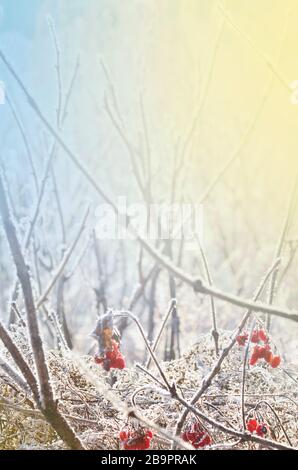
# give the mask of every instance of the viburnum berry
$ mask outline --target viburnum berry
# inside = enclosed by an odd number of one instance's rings
[[[248,338],[248,334],[247,333],[243,333],[245,334],[240,335],[239,334],[236,338],[236,340],[239,346],[244,346]]]
[[[261,437],[262,437],[267,434],[268,430],[267,425],[265,423],[262,423],[258,424],[258,425],[256,429],[256,433]]]
[[[261,341],[265,343],[266,343],[270,340],[269,339],[264,329],[255,329],[252,334],[251,338],[251,342],[254,343],[258,343]]]
[[[257,361],[261,358],[262,354],[261,347],[257,345],[256,345],[253,350],[250,360],[250,365],[255,365]]]
[[[271,350],[269,345],[267,345],[259,348],[259,357],[260,359],[264,359],[267,361],[265,362],[270,362],[272,354]]]
[[[266,346],[262,346],[256,345],[254,346],[252,354],[250,358],[250,365],[252,366],[256,364],[259,359],[265,359],[266,362],[271,365],[272,368],[275,368],[279,366],[281,362],[281,357],[278,355],[274,356],[272,352],[269,344],[264,345]]]
[[[251,366],[255,365],[257,363],[258,359],[258,358],[257,356],[253,354],[250,359],[250,362],[249,362]]]
[[[95,362],[98,364],[102,364],[102,365],[106,371],[108,371],[112,368],[121,369],[125,368],[125,359],[124,357],[119,350],[119,345],[115,340],[111,340],[111,350],[106,350],[104,356],[100,358],[97,354],[95,357]]]
[[[102,364],[104,360],[104,358],[102,358],[97,355],[94,356],[95,363],[100,364]]]
[[[247,429],[252,433],[252,432],[256,431],[257,427],[258,427],[258,423],[256,419],[249,419],[246,424]]]
[[[268,337],[266,334],[265,330],[264,329],[260,329],[258,332],[259,340],[264,341],[262,342],[267,343],[269,338]]]
[[[209,434],[205,433],[204,434],[204,435],[200,437],[194,443],[193,441],[193,445],[196,449],[197,448],[203,447],[211,445],[212,441],[212,440]]]
[[[254,330],[251,336],[251,342],[254,343],[258,343],[259,341],[259,334],[258,330]]]
[[[281,362],[281,358],[278,354],[277,356],[273,356],[270,361],[270,364],[272,368],[275,368],[279,366]]]
[[[119,439],[122,441],[126,440],[129,436],[129,433],[125,431],[121,431],[119,434]]]
[[[181,436],[184,441],[192,443],[194,441],[195,441],[197,433],[190,431],[186,431],[182,433],[182,436]]]
[[[122,443],[124,450],[146,450],[150,448],[151,441],[153,437],[153,434],[151,430],[141,429],[133,432],[121,431],[119,434],[119,438]]]
[[[195,448],[202,448],[206,446],[208,446],[212,444],[212,439],[208,432],[203,429],[199,422],[195,423],[194,423],[183,433],[182,434],[182,439],[187,442],[191,443],[191,445]]]
[[[255,418],[252,418],[247,421],[246,426],[249,432],[253,433],[255,432],[261,437],[265,436],[268,432],[268,427],[266,423],[262,422],[261,423],[256,420]]]
[[[271,362],[273,355],[269,345],[266,345],[264,348],[263,357],[267,363],[271,363]]]
[[[118,340],[119,336],[117,331],[114,327],[113,320],[113,311],[109,310],[103,317],[99,318],[95,330],[90,334],[98,341],[98,354],[95,355],[94,359],[97,364],[101,364],[104,369],[108,371],[112,368],[123,369],[125,366],[125,358],[121,353],[119,349],[119,344]]]

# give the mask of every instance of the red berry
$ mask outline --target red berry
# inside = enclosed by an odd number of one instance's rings
[[[105,356],[101,358],[97,356],[95,356],[95,360],[98,364],[102,364],[103,368],[107,371],[108,371],[112,368],[122,369],[126,366],[124,357],[119,350],[119,344],[114,340],[112,340],[112,349],[110,350],[105,351]]]
[[[260,329],[258,332],[259,340],[263,341],[264,342],[268,342],[268,336],[267,336],[265,331],[264,329]]]
[[[195,432],[199,433],[200,431],[201,433],[204,432],[202,426],[200,422],[197,421],[193,423],[191,429],[192,430]]]
[[[126,450],[129,450],[134,449],[127,443],[125,443],[123,448]]]
[[[123,448],[126,450],[145,450],[150,448],[150,444],[153,436],[153,433],[149,430],[139,430],[141,431],[129,432],[120,432],[119,436],[121,441],[123,442]],[[121,438],[123,437],[124,439]]]
[[[95,363],[100,364],[102,364],[104,359],[105,358],[102,358],[97,355],[95,355],[94,358]]]
[[[256,431],[259,436],[262,437],[267,434],[268,430],[267,425],[264,423],[262,423],[258,425]]]
[[[253,419],[251,419],[247,421],[246,426],[248,430],[252,433],[252,432],[256,431],[258,425],[257,420]]]
[[[185,431],[182,435],[182,439],[186,441],[187,442],[194,443],[192,442],[196,440],[197,433],[189,431]]]
[[[211,444],[212,440],[208,433],[204,431],[200,423],[196,422],[186,431],[182,434],[182,439],[186,441],[191,443],[194,448],[199,448],[204,447]]]
[[[273,356],[271,359],[270,364],[272,368],[275,368],[279,366],[281,362],[281,358],[278,354],[278,356]]]
[[[113,351],[107,351],[105,354],[105,358],[110,361],[114,360],[115,356]]]
[[[143,447],[144,449],[148,449],[150,448],[151,438],[149,437],[144,437],[143,440]]]
[[[248,338],[248,334],[246,332],[245,334],[239,335],[236,337],[236,340],[239,346],[244,346]]]
[[[201,442],[200,445],[200,447],[203,447],[211,445],[212,441],[211,437],[207,434]]]
[[[269,345],[268,344],[265,346],[261,346],[257,345],[254,347],[252,355],[250,361],[250,365],[254,365],[258,360],[259,359],[265,359],[267,363],[268,363],[272,364],[272,360],[273,358],[271,350]],[[272,367],[278,367],[276,366],[280,363],[276,363],[278,364]]]
[[[259,355],[259,358],[261,358],[265,359],[268,354],[268,351],[266,347],[260,347],[258,355]]]
[[[269,345],[266,345],[265,348],[264,354],[264,358],[267,363],[270,363],[272,359],[273,355]]]
[[[258,330],[254,330],[251,337],[251,342],[254,343],[258,343],[259,341],[259,334]]]
[[[128,437],[128,433],[126,431],[122,431],[119,433],[119,437],[121,441],[125,441]]]
[[[196,448],[201,448],[211,444],[212,441],[210,436],[206,433],[202,432],[200,432],[197,437],[197,439],[191,444]]]
[[[107,351],[106,352],[106,358],[110,360],[112,360],[117,356],[119,349],[118,344],[114,341],[112,341],[112,349]]]
[[[251,366],[255,365],[257,362],[259,358],[258,355],[257,355],[253,353],[250,359],[250,362],[249,362]]]
[[[121,355],[118,356],[118,357],[111,361],[111,368],[121,369],[125,368],[125,361],[123,356]]]

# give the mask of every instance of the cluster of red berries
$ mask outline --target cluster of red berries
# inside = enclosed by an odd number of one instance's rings
[[[268,343],[269,339],[264,329],[257,329],[253,331],[251,338],[251,342],[253,343],[257,343],[261,342]]]
[[[236,340],[239,346],[245,346],[245,344],[248,339],[248,333],[244,333],[244,334],[240,335],[239,334],[236,338]]]
[[[253,331],[251,338],[251,342],[254,343],[258,343],[261,341],[265,343],[268,343],[269,339],[264,330],[265,329],[257,329]],[[242,335],[238,335],[236,338],[237,343],[241,346],[244,346],[246,342],[248,339],[248,333],[243,333]]]
[[[255,419],[249,419],[246,424],[246,426],[249,432],[254,433],[254,432],[261,437],[264,437],[268,432],[268,428],[266,424],[267,423],[262,422],[260,423]]]
[[[281,357],[278,355],[274,356],[270,348],[270,345],[261,346],[257,345],[255,345],[250,360],[250,365],[254,366],[259,359],[263,359],[273,368],[275,368],[279,366],[281,362]]]
[[[137,431],[121,431],[119,434],[119,438],[125,450],[146,450],[150,448],[150,444],[153,437],[153,434],[151,430],[146,430],[142,429]]]
[[[106,350],[103,357],[98,356],[100,355],[95,355],[95,361],[97,364],[101,364],[106,371],[108,371],[112,368],[118,369],[122,369],[125,368],[125,359],[119,349],[119,345],[115,340],[111,340],[111,348],[110,350]]]
[[[195,448],[202,448],[206,446],[210,446],[212,442],[212,439],[208,432],[204,430],[199,422],[196,422],[191,425],[188,430],[185,431],[182,435],[182,439],[187,442],[191,443],[191,445]]]
[[[250,360],[250,365],[255,365],[259,359],[264,359],[271,367],[275,368],[279,366],[281,362],[281,359],[279,355],[273,355],[269,343],[268,345],[269,339],[264,329],[257,329],[252,332],[251,341],[253,343],[258,343],[254,347]],[[243,347],[248,339],[248,333],[243,333],[242,335],[238,335],[236,338],[237,344]],[[259,345],[260,341],[261,342],[265,343],[264,347]]]

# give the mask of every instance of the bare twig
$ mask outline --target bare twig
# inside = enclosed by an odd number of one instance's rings
[[[165,316],[161,324],[161,326],[153,344],[152,345],[152,350],[154,353],[158,345],[162,334],[166,324],[173,310],[173,307],[176,306],[176,299],[172,299],[170,303],[169,307]],[[151,355],[150,355],[147,362],[146,367],[148,369],[149,369],[151,361]]]
[[[7,94],[6,97],[7,102],[11,110],[13,116],[16,122],[18,128],[22,137],[24,144],[31,169],[32,174],[36,192],[38,194],[39,190],[39,186],[38,181],[36,170],[32,153],[27,136],[27,135],[24,129],[21,119],[18,114],[16,110],[13,102],[11,97]]]
[[[262,400],[255,406],[255,410],[257,410],[261,404],[265,404],[271,411],[274,415],[282,430],[290,446],[292,446],[292,443],[281,421],[278,415],[274,409],[267,401],[263,400]]]
[[[297,200],[297,181],[298,177],[296,175],[293,189],[291,193],[287,211],[278,242],[275,255],[275,259],[280,258],[281,256],[282,250],[284,243],[293,215],[293,210],[296,204]],[[272,274],[270,287],[269,292],[269,296],[268,303],[272,306],[274,299],[276,282],[277,282],[278,271],[279,265],[276,269]],[[269,332],[271,324],[271,319],[270,315],[267,315],[266,327]]]
[[[54,397],[42,341],[40,336],[30,277],[29,271],[24,259],[18,239],[17,240],[16,230],[10,216],[8,205],[1,175],[0,173],[0,210],[5,233],[17,271],[17,273],[23,292],[27,316],[27,323],[32,350],[37,373],[40,393],[36,400],[46,418],[63,440],[73,449],[84,449],[83,445],[65,419],[58,410]],[[4,329],[2,327],[2,336],[16,355],[17,353],[10,341]],[[24,368],[24,363],[18,355],[18,364]],[[34,386],[32,392],[35,393]]]
[[[238,327],[236,332],[230,342],[223,350],[221,355],[216,362],[207,378],[203,382],[200,389],[196,392],[191,400],[191,404],[194,405],[200,398],[205,392],[208,389],[216,375],[220,372],[222,364],[228,355],[235,344],[237,336],[240,334],[246,323],[251,314],[251,310],[248,310],[243,317]],[[277,263],[279,263],[278,259],[269,270],[258,288],[254,298],[257,300],[264,288],[271,274],[276,267]],[[180,416],[176,426],[176,433],[180,434],[181,431],[188,414],[186,409]]]
[[[61,275],[75,248],[80,238],[85,227],[86,222],[89,212],[89,207],[84,215],[83,220],[80,226],[77,234],[73,242],[69,248],[65,253],[59,265],[56,269],[47,287],[36,303],[36,309],[40,308],[41,306],[47,298],[53,287]]]
[[[28,364],[24,358],[22,353],[11,337],[9,333],[0,321],[0,338],[12,357],[15,363],[20,370],[28,385],[31,390],[34,397],[37,402],[39,401],[38,385],[35,377],[31,369]],[[13,370],[9,366],[7,363],[1,361],[1,366],[3,370],[15,379],[15,374]],[[19,380],[16,380],[16,383],[19,383]]]
[[[273,448],[281,450],[286,450],[293,449],[292,447],[267,439],[265,439],[249,433],[237,431],[237,430],[227,427],[215,420],[209,417],[200,411],[192,405],[189,405],[182,397],[177,397],[177,399],[180,403],[184,405],[188,412],[192,412],[196,416],[201,419],[223,432],[233,436],[239,438],[244,442],[254,442],[262,445],[268,448]]]
[[[211,306],[212,318],[213,326],[212,335],[214,339],[216,355],[218,356],[219,352],[219,334],[217,329],[217,325],[216,312],[214,299],[212,295],[210,297]],[[199,236],[195,236],[198,243],[200,252],[202,258],[205,271],[207,279],[209,286],[212,286],[212,280],[206,256],[203,249]]]
[[[156,366],[168,390],[171,390],[171,385],[166,377],[166,376],[159,363],[148,341],[145,333],[142,326],[136,316],[131,313],[132,312],[126,311],[122,311],[118,313],[116,312],[112,314],[115,316],[126,316],[132,319],[136,324],[139,330],[150,355]]]
[[[256,312],[266,313],[297,322],[298,322],[298,313],[265,304],[257,303],[246,300],[240,297],[224,293],[217,288],[205,286],[200,278],[195,278],[190,275],[179,268],[175,264],[171,262],[149,243],[137,234],[130,224],[129,229],[133,235],[135,235],[137,240],[154,259],[174,276],[191,286],[197,292],[204,294],[212,295],[217,298],[223,300],[240,307],[249,309]],[[0,57],[21,88],[27,99],[30,106],[35,112],[48,130],[52,134],[56,141],[76,166],[86,178],[99,195],[118,213],[118,208],[102,189],[81,162],[77,156],[64,141],[57,131],[53,127],[41,111],[39,107],[12,66],[8,61],[0,48]]]
[[[250,332],[246,346],[243,360],[242,371],[242,375],[241,396],[241,411],[242,421],[243,431],[247,430],[246,429],[245,405],[245,387],[246,371],[246,367],[251,341],[252,336],[255,326],[256,322],[255,319],[252,323],[251,327]]]

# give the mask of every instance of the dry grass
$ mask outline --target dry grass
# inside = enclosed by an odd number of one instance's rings
[[[67,418],[89,449],[119,449],[118,433],[127,423],[126,416],[109,401],[113,395],[129,405],[133,393],[139,388],[148,387],[138,393],[136,400],[137,407],[144,416],[163,428],[173,430],[183,406],[158,391],[151,379],[136,367],[106,373],[94,363],[92,357],[85,357],[81,359],[96,377],[99,383],[105,382],[112,394],[108,400],[101,396],[93,385],[85,379],[84,375],[77,366],[75,359],[62,357],[60,353],[52,351],[48,354],[48,361],[55,393],[59,400],[59,408]],[[246,383],[246,409],[247,413],[262,401],[258,409],[259,414],[269,427],[269,438],[279,442],[288,443],[273,413],[264,401],[271,405],[282,423],[294,447],[298,445],[298,422],[297,393],[294,378],[289,377],[282,368],[273,370],[262,364],[248,369]],[[0,404],[1,449],[46,448],[63,448],[64,446],[41,416],[40,412],[33,408],[31,400],[5,378],[0,378],[1,396],[8,402]],[[236,345],[224,363],[221,371],[198,404],[199,409],[223,424],[239,429],[241,425],[241,406],[240,402],[243,350]],[[194,391],[199,388],[204,377],[208,374],[215,359],[213,342],[209,335],[205,335],[180,359],[162,364],[169,378],[174,380],[186,399],[190,399]],[[214,446],[231,445],[235,448],[258,448],[260,444],[242,443],[206,425],[212,437]],[[157,433],[152,443],[153,448],[169,448],[171,444]],[[222,331],[222,341],[228,341],[230,334]],[[138,426],[131,421],[130,425]]]

